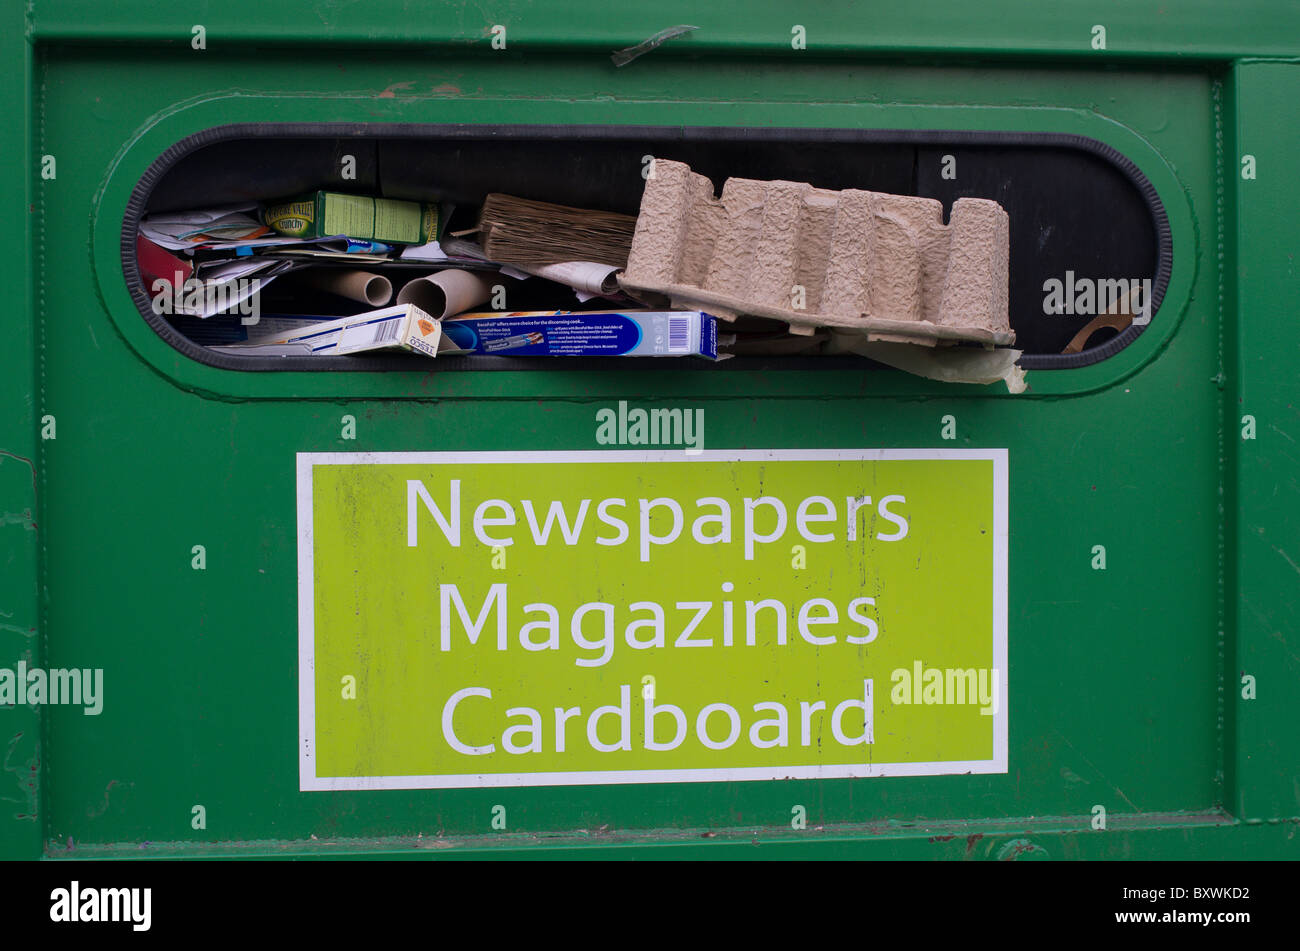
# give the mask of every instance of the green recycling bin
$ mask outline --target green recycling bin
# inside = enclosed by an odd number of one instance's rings
[[[846,2],[791,14],[780,5],[488,12],[458,5],[413,21],[401,4],[188,9],[38,0],[6,14],[5,142],[8,311],[0,424],[0,717],[6,726],[0,853],[11,858],[399,855],[645,855],[903,858],[1294,857],[1298,767],[1296,406],[1293,243],[1300,130],[1286,119],[1300,90],[1297,11],[1284,2],[1169,21],[1147,1],[1108,12],[1075,1],[1046,11],[924,3],[866,13]],[[990,381],[934,368],[953,348],[886,335],[864,350],[826,331],[783,324],[747,350],[737,315],[671,291],[652,310],[698,324],[633,322],[652,356],[477,353],[445,323],[432,352],[240,349],[300,298],[291,268],[261,260],[264,295],[227,303],[227,321],[162,309],[141,225],[197,209],[248,210],[326,192],[370,199],[366,249],[313,246],[373,266],[359,293],[376,294],[382,215],[417,207],[411,248],[441,234],[446,258],[407,257],[381,273],[394,290],[447,264],[462,219],[496,194],[596,213],[567,227],[635,221],[655,171],[680,165],[708,180],[707,208],[727,181],[808,183],[811,204],[859,191],[933,200],[933,234],[957,234],[957,201],[998,202],[1007,218],[1006,305],[1015,343],[956,344],[962,354],[1019,353]],[[530,295],[543,278],[478,272],[484,313],[585,308]],[[832,268],[800,250],[785,256],[795,292],[832,286]],[[766,241],[791,223],[771,199],[755,232]]]

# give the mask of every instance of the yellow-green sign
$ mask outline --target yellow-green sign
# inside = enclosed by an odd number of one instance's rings
[[[1005,772],[1007,767],[1006,617],[1007,465],[1005,450],[771,450],[472,453],[305,453],[298,456],[301,784],[303,790],[635,783]]]

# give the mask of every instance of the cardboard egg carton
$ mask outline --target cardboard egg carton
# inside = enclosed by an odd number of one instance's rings
[[[628,264],[619,281],[628,293],[650,300],[666,298],[673,307],[704,310],[728,320],[745,313],[785,321],[794,334],[811,334],[818,327],[856,328],[869,339],[930,345],[963,341],[1005,346],[1015,341],[1008,319],[1008,216],[996,201],[958,198],[947,225],[938,200],[858,190],[831,191],[796,182],[728,179],[717,198],[711,182],[682,163],[656,158],[646,183]]]

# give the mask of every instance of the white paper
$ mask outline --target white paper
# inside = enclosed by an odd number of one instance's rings
[[[825,349],[826,354],[852,352],[915,375],[943,382],[989,384],[1004,381],[1011,394],[1023,393],[1027,387],[1024,370],[1015,364],[1023,352],[1015,349],[979,349],[967,347],[928,347],[916,344],[869,341],[858,333],[834,332]]]
[[[191,309],[183,305],[177,309],[179,313],[206,318],[231,309],[265,288],[283,268],[275,265],[282,263],[275,260],[247,258],[214,265],[200,270],[201,277],[195,277],[203,286],[203,306],[197,309]],[[268,269],[274,270],[272,274],[254,279],[248,278]]]
[[[271,276],[248,281],[205,282],[207,286],[203,296],[204,306],[196,311],[182,306],[178,312],[194,316],[207,318],[219,313],[227,312],[266,287],[275,277]],[[231,285],[223,293],[218,290],[222,285]]]
[[[258,206],[255,202],[208,209],[150,215],[140,221],[140,231],[147,239],[169,250],[187,250],[203,243],[184,236],[200,233],[207,227],[220,223],[224,226],[262,227],[255,215],[245,214],[251,211],[255,213]]]
[[[441,261],[448,260],[448,256],[438,241],[433,241],[423,245],[411,245],[404,248],[399,257],[404,260],[431,261]]]
[[[575,261],[539,266],[516,266],[532,275],[565,284],[590,297],[602,297],[618,293],[619,289],[615,276],[621,269],[620,267],[590,262]]]
[[[200,279],[205,282],[220,283],[246,277],[280,263],[277,259],[256,258],[251,256],[205,267],[201,266],[199,270]]]

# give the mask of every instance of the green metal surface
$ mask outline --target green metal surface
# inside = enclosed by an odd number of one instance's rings
[[[20,7],[11,4],[3,13],[4,23],[0,38],[9,67],[0,94],[0,113],[10,133],[0,138],[0,161],[12,177],[3,197],[3,220],[22,236],[13,253],[0,262],[0,274],[11,291],[9,328],[13,342],[0,373],[0,543],[0,643],[5,665],[11,668],[21,659],[36,665],[42,663],[38,598],[39,552],[37,526],[37,422],[40,416],[36,363],[33,280],[32,162],[33,97],[32,52]],[[0,783],[0,851],[9,856],[40,855],[44,836],[40,816],[40,716],[36,707],[6,709],[0,735],[3,758]]]
[[[407,4],[181,8],[36,1],[26,20],[7,15],[4,162],[17,186],[6,192],[2,223],[17,247],[2,265],[12,297],[1,360],[0,665],[104,668],[104,713],[88,718],[75,706],[0,710],[0,853],[9,856],[332,855],[1025,858],[1027,840],[1055,858],[1296,857],[1300,813],[1300,647],[1296,625],[1300,543],[1295,313],[1299,64],[1261,59],[1300,55],[1300,25],[1294,5],[1130,4],[917,4],[869,9],[838,3],[797,22],[771,4],[745,11],[560,12],[524,4],[418,11]],[[124,204],[144,169],[171,143],[207,127],[245,122],[570,123],[1041,131],[1089,135],[1125,152],[1154,184],[1169,215],[1174,245],[1171,285],[1152,328],[1116,357],[1078,371],[1032,371],[1027,395],[943,386],[890,372],[752,372],[240,373],[194,364],[158,339],[139,316],[122,279],[119,243]],[[617,399],[707,407],[711,448],[1007,447],[1010,459],[1010,772],[1000,775],[636,786],[299,793],[294,455],[297,451],[594,449],[594,409]],[[605,54],[681,21],[702,29],[616,71]],[[491,24],[508,25],[508,50],[489,48]],[[791,23],[807,26],[809,49],[790,50]],[[807,806],[808,831],[790,831],[791,805]],[[490,809],[506,805],[510,831],[492,832]],[[1090,28],[1107,24],[1108,49],[1089,49]],[[192,24],[207,26],[207,50],[189,49]],[[956,417],[958,440],[940,441],[941,418]],[[191,570],[191,546],[206,546],[207,570]],[[1258,177],[1242,179],[1242,153],[1257,156]],[[343,414],[356,416],[356,440],[339,437]],[[1242,414],[1255,416],[1258,438],[1242,440]],[[1257,699],[1242,699],[1242,674],[1256,677]],[[44,154],[57,157],[57,178],[40,177]],[[1107,830],[1091,829],[1094,805],[1106,807]],[[57,420],[57,438],[39,438],[44,415]],[[1107,570],[1090,567],[1097,544],[1107,547]],[[191,828],[193,806],[205,807],[206,829]]]
[[[1225,413],[1227,455],[1232,463],[1226,508],[1235,561],[1231,605],[1236,650],[1227,686],[1230,699],[1241,696],[1243,675],[1274,683],[1276,688],[1247,703],[1235,704],[1233,813],[1256,820],[1295,814],[1300,788],[1295,764],[1300,764],[1300,729],[1283,727],[1287,720],[1295,723],[1300,694],[1300,653],[1297,649],[1300,583],[1300,416],[1295,369],[1300,343],[1286,325],[1295,318],[1300,297],[1295,226],[1300,200],[1293,183],[1300,174],[1300,130],[1293,118],[1295,97],[1300,91],[1300,71],[1296,66],[1255,63],[1237,66],[1232,77],[1237,107],[1231,129],[1238,155],[1267,155],[1272,168],[1266,178],[1243,179],[1238,167],[1227,170],[1235,186],[1237,228],[1225,252],[1236,264],[1237,330],[1228,365],[1233,383]],[[1242,440],[1246,415],[1255,418],[1257,438]]]

